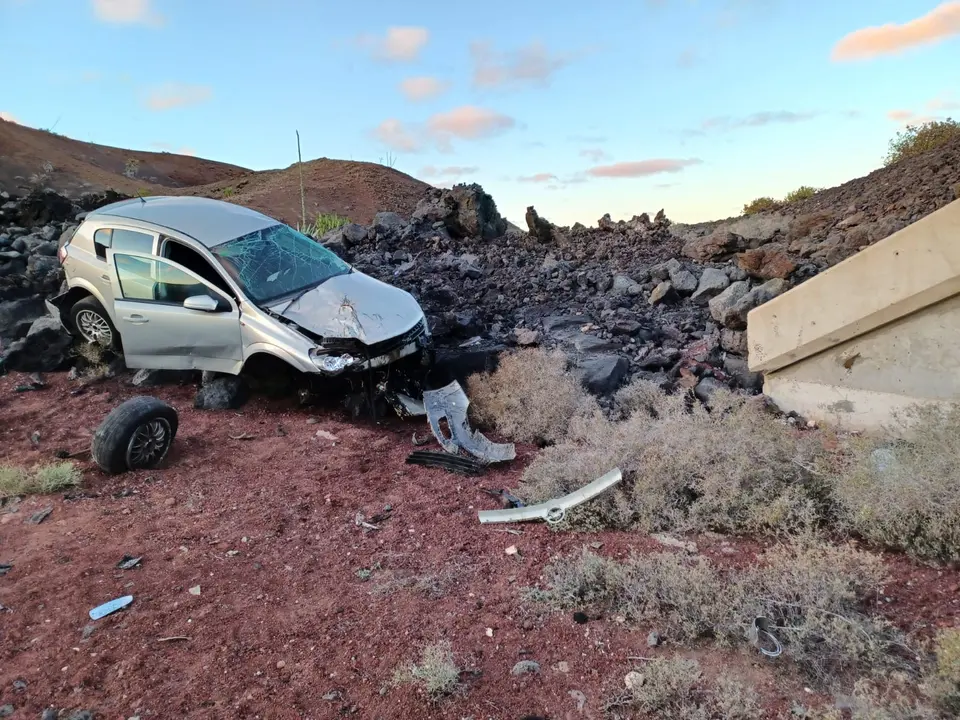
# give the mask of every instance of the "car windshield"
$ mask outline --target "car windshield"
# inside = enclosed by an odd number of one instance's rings
[[[251,300],[258,304],[268,304],[319,285],[333,277],[351,272],[352,268],[333,253],[317,242],[284,224],[277,224],[236,238],[211,249],[215,257]]]

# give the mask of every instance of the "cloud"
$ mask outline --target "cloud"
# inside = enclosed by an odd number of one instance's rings
[[[158,26],[165,24],[165,18],[153,10],[151,0],[92,0],[94,14],[100,21],[116,24],[140,24]]]
[[[791,124],[807,121],[819,116],[820,112],[761,111],[743,117],[717,116],[704,120],[699,128],[685,130],[684,134],[688,136],[702,136],[710,132],[727,132],[745,128],[754,128],[777,124]]]
[[[177,149],[171,144],[166,142],[159,141],[150,143],[150,147],[155,150],[165,152],[173,153],[181,155],[194,156],[196,155],[196,151],[190,147],[182,146]]]
[[[200,104],[210,99],[212,95],[211,87],[204,85],[193,85],[177,83],[167,83],[150,91],[146,99],[145,103],[148,108],[155,111],[161,111]]]
[[[700,159],[693,158],[689,159],[654,159],[631,162],[622,162],[592,167],[586,171],[589,176],[602,178],[634,178],[666,173],[677,173],[690,166],[703,163]]]
[[[13,122],[11,123],[21,124],[18,118],[11,113],[6,111],[0,111],[0,120],[3,120],[7,122]]]
[[[939,43],[952,36],[960,34],[960,0],[954,0],[942,3],[926,14],[902,24],[889,23],[884,25],[863,28],[850,33],[839,40],[832,50],[831,59],[836,62],[872,59],[880,56],[898,54],[910,49]]]
[[[456,178],[476,174],[480,169],[475,166],[450,166],[438,168],[434,166],[425,166],[419,173],[420,177]]]
[[[442,152],[450,152],[453,139],[471,141],[484,139],[498,135],[516,126],[515,118],[491,110],[475,106],[467,105],[430,116],[424,123],[408,125],[399,120],[392,118],[383,121],[373,131],[373,137],[396,151],[418,153],[428,145],[433,145]]]
[[[384,144],[393,149],[405,152],[419,152],[422,148],[422,143],[413,130],[409,129],[400,121],[396,119],[390,118],[381,122],[373,131],[374,137]]]
[[[529,176],[522,176],[517,178],[518,182],[535,183],[545,183],[553,181],[559,181],[556,175],[551,173],[539,173]]]
[[[449,87],[449,83],[433,77],[422,76],[420,77],[412,77],[404,79],[400,84],[400,89],[407,99],[413,101],[420,101],[433,98],[445,92]]]
[[[407,62],[416,60],[429,40],[429,30],[423,27],[413,26],[394,26],[388,28],[384,36],[361,35],[355,40],[358,44],[370,48],[375,58],[390,62]]]
[[[484,88],[513,88],[535,86],[544,87],[549,85],[553,75],[574,59],[576,55],[571,53],[555,54],[551,53],[542,42],[535,41],[512,52],[498,52],[487,42],[476,42],[470,43],[470,53],[473,63],[473,86]]]
[[[945,110],[951,110],[960,109],[960,101],[958,101],[948,94],[944,94],[932,100],[927,103],[927,109],[932,111]]]
[[[459,107],[447,112],[435,114],[428,119],[426,125],[426,132],[441,150],[449,149],[451,139],[476,140],[495,136],[513,128],[517,123],[512,117],[480,107],[468,105]]]
[[[588,158],[594,162],[599,162],[607,158],[606,152],[599,148],[586,148],[579,151],[579,156]]]
[[[897,121],[905,121],[915,116],[915,112],[908,110],[892,110],[887,112],[887,117],[892,120]]]

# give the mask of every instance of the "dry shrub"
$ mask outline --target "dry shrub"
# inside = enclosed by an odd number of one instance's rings
[[[852,438],[846,454],[846,460],[833,479],[841,524],[880,546],[902,549],[919,558],[947,561],[960,559],[960,406],[944,412],[931,408],[918,408],[907,411],[901,419],[912,425],[911,440],[890,441],[880,438]]]
[[[617,401],[623,421],[612,421],[597,408],[573,417],[565,440],[539,454],[525,472],[519,494],[535,503],[570,492],[617,466],[625,477],[617,488],[569,513],[567,522],[574,527],[635,527],[645,531],[670,530],[708,530],[741,532],[800,527],[825,514],[829,493],[816,467],[825,450],[813,433],[800,433],[777,421],[757,402],[719,389],[712,397],[710,410],[698,403],[688,403],[682,394],[668,395],[648,381],[637,381],[618,392]]]
[[[421,687],[431,698],[436,699],[454,692],[459,686],[460,669],[457,664],[449,641],[444,640],[428,645],[423,649],[420,662],[399,668],[395,672],[392,681],[394,685],[412,683]]]
[[[709,637],[723,644],[747,640],[754,618],[766,617],[788,656],[809,676],[822,682],[859,670],[907,666],[898,651],[903,647],[901,636],[886,622],[865,612],[876,597],[883,577],[879,558],[847,547],[828,547],[807,536],[759,555],[755,566],[742,570],[722,570],[705,558],[671,554],[633,555],[622,561],[604,558],[588,551],[552,562],[545,569],[546,587],[525,590],[526,599],[560,610],[589,608],[623,616],[632,622],[656,622],[673,641],[690,642]]]
[[[938,632],[934,642],[935,648],[936,666],[932,676],[928,678],[927,685],[928,693],[939,708],[952,717],[960,717],[960,628],[948,628]]]
[[[696,660],[674,658],[670,659],[658,659],[641,666],[642,683],[637,679],[634,686],[606,702],[605,709],[615,717],[619,716],[616,709],[626,707],[639,712],[646,717],[669,718],[673,720],[710,720],[714,718],[725,720],[761,720],[763,715],[757,694],[750,688],[726,676],[721,676],[713,683],[707,684],[703,680],[699,664]]]
[[[742,214],[748,216],[759,212],[776,209],[780,207],[780,203],[771,197],[759,197],[743,206]]]
[[[468,392],[471,408],[478,422],[494,427],[505,435],[520,442],[555,443],[564,437],[571,419],[583,405],[591,403],[579,379],[567,369],[567,360],[562,352],[549,352],[539,348],[515,351],[502,357],[495,372],[488,374],[475,374],[468,379]]]
[[[81,474],[78,468],[71,462],[59,462],[39,466],[30,470],[21,467],[8,465],[0,465],[0,499],[31,494],[47,494],[79,485],[81,478]]]
[[[908,125],[889,141],[888,153],[884,161],[884,165],[888,166],[907,158],[917,156],[951,143],[960,137],[960,123],[950,118],[943,120],[933,120],[917,125]]]
[[[852,695],[841,702],[845,709],[837,708],[806,714],[810,720],[939,720],[946,717],[917,698],[915,693],[902,681],[898,682],[895,678],[886,678],[884,684],[868,679],[860,679],[855,683]]]

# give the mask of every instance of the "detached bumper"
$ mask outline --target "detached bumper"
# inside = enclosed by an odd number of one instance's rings
[[[49,315],[57,319],[57,320],[68,332],[70,329],[64,321],[59,306],[59,302],[62,302],[67,293],[62,293],[53,298],[44,300],[45,305]]]

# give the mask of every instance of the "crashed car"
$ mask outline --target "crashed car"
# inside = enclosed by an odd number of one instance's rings
[[[271,217],[235,204],[206,198],[153,196],[116,202],[89,213],[69,239],[59,248],[58,257],[66,276],[66,291],[46,302],[49,310],[68,330],[89,343],[98,343],[123,352],[127,367],[180,370],[206,370],[236,375],[259,360],[279,361],[296,370],[313,375],[336,376],[389,367],[403,359],[424,366],[430,363],[431,339],[425,315],[413,295],[358,271],[318,242]]]

